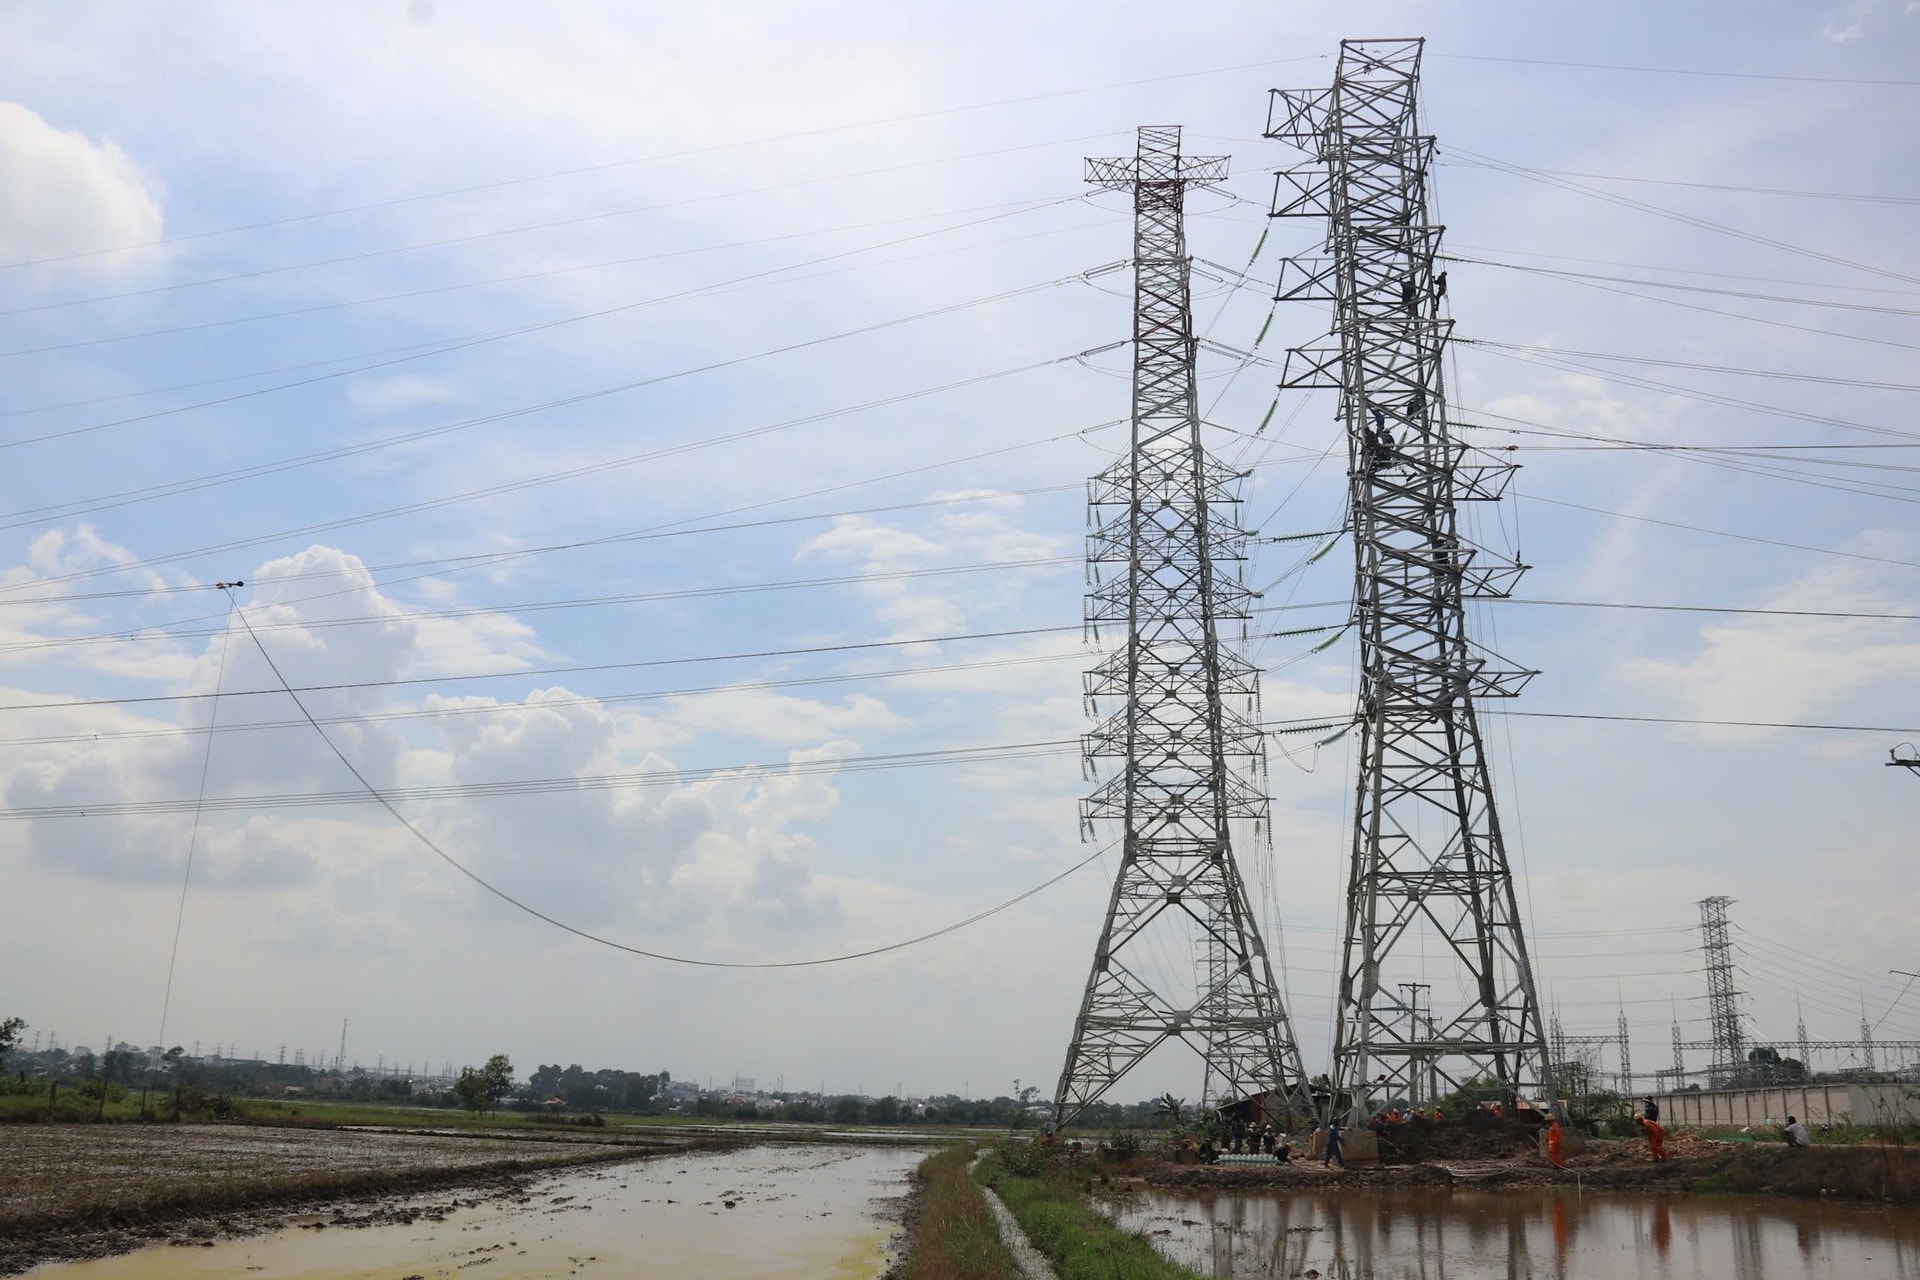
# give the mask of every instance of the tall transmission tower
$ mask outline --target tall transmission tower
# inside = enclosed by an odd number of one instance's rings
[[[1513,667],[1469,638],[1465,602],[1507,596],[1525,566],[1471,545],[1461,532],[1460,505],[1500,499],[1514,469],[1457,441],[1445,397],[1444,364],[1452,321],[1442,313],[1447,276],[1436,268],[1442,233],[1428,206],[1435,139],[1421,132],[1418,95],[1422,40],[1343,42],[1332,88],[1273,93],[1266,136],[1300,147],[1311,159],[1278,175],[1273,215],[1325,219],[1325,256],[1291,259],[1281,273],[1280,299],[1333,302],[1336,321],[1328,340],[1288,352],[1281,388],[1335,390],[1349,442],[1350,519],[1356,558],[1356,626],[1360,640],[1359,770],[1334,1051],[1336,1106],[1364,1116],[1385,1098],[1410,1095],[1415,1064],[1427,1064],[1450,1088],[1487,1087],[1503,1097],[1553,1097],[1548,1046],[1476,710],[1477,699],[1514,697],[1534,673]],[[1432,980],[1436,1001],[1426,1031],[1393,994],[1397,980]]]
[[[1623,1006],[1618,1012],[1617,1029],[1620,1063],[1617,1090],[1622,1096],[1631,1096],[1634,1084],[1631,1057],[1629,1026]]]
[[[1083,807],[1084,823],[1118,822],[1121,836],[1118,872],[1055,1098],[1055,1124],[1065,1127],[1162,1043],[1178,1037],[1204,1056],[1203,1091],[1211,1102],[1280,1090],[1304,1102],[1304,1075],[1294,1037],[1234,854],[1231,824],[1265,822],[1264,738],[1252,720],[1259,674],[1220,634],[1226,623],[1244,633],[1253,597],[1234,569],[1244,562],[1247,533],[1236,521],[1240,475],[1206,456],[1199,418],[1184,202],[1187,189],[1225,180],[1227,158],[1182,155],[1179,127],[1141,127],[1134,157],[1087,160],[1086,179],[1097,188],[1131,193],[1134,207],[1133,411],[1130,452],[1089,483],[1087,624],[1096,639],[1102,626],[1125,626],[1125,642],[1087,674],[1085,689],[1095,725],[1083,743],[1090,770],[1115,765]]]
[[[1745,1038],[1738,1006],[1739,992],[1734,988],[1732,952],[1728,929],[1727,909],[1733,900],[1722,894],[1700,900],[1702,947],[1708,992],[1710,1037],[1712,1052],[1709,1080],[1714,1086],[1724,1085],[1742,1074],[1746,1067]]]

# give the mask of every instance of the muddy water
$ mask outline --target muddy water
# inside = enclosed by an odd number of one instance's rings
[[[1145,1191],[1107,1205],[1124,1227],[1144,1232],[1171,1258],[1213,1277],[1319,1277],[1325,1280],[1471,1280],[1552,1276],[1558,1280],[1843,1280],[1920,1279],[1920,1213],[1765,1198],[1566,1195],[1537,1193],[1217,1193]]]
[[[659,1277],[665,1280],[871,1280],[883,1271],[896,1227],[887,1220],[887,1201],[905,1194],[907,1175],[925,1152],[851,1147],[788,1147],[676,1155],[628,1165],[572,1172],[541,1180],[530,1200],[455,1210],[441,1220],[352,1228],[299,1228],[202,1247],[160,1246],[110,1259],[45,1267],[29,1274],[49,1280],[336,1280],[469,1277],[473,1280],[531,1280],[549,1277]]]

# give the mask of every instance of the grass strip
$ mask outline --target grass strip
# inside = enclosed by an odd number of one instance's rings
[[[1093,1208],[1075,1177],[1067,1170],[1053,1169],[1033,1177],[1012,1173],[997,1157],[982,1161],[977,1175],[999,1194],[1033,1244],[1050,1258],[1063,1280],[1203,1280],[1199,1273],[1165,1259],[1144,1236],[1124,1230]]]
[[[950,1147],[927,1158],[916,1170],[907,1224],[912,1237],[907,1254],[894,1269],[889,1280],[1011,1280],[1019,1275],[1014,1260],[1002,1241],[981,1190],[968,1175],[975,1148],[970,1144]]]

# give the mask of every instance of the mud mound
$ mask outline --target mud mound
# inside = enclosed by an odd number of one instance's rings
[[[1407,1160],[1495,1160],[1527,1156],[1535,1153],[1538,1127],[1511,1120],[1499,1119],[1485,1113],[1472,1113],[1460,1119],[1443,1121],[1413,1120],[1388,1130],[1388,1142]]]

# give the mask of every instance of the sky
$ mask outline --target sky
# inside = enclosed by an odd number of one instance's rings
[[[1242,518],[1274,539],[1337,528],[1346,484],[1330,400],[1276,389],[1269,358],[1324,331],[1328,316],[1254,286],[1317,241],[1308,223],[1267,219],[1273,172],[1300,156],[1262,137],[1269,89],[1327,84],[1340,38],[1425,35],[1424,117],[1439,141],[1460,433],[1524,466],[1506,503],[1475,514],[1480,540],[1534,566],[1514,601],[1474,607],[1475,635],[1538,675],[1517,703],[1487,708],[1496,784],[1546,1002],[1576,1036],[1630,1021],[1636,1071],[1670,1065],[1670,1027],[1706,1038],[1696,900],[1730,896],[1743,1012],[1758,1039],[1858,1037],[1920,1039],[1914,932],[1920,776],[1882,765],[1919,727],[1920,632],[1920,605],[1910,407],[1917,385],[1920,4],[1391,4],[659,6],[377,0],[324,6],[14,3],[0,20],[0,364],[0,1009],[73,1046],[116,1040],[331,1055],[372,1063],[562,1062],[865,1093],[1053,1091],[1114,867],[1079,831],[1084,481],[1114,458],[1127,408],[1129,208],[1083,187],[1082,157],[1131,153],[1136,125],[1181,123],[1190,152],[1231,155],[1230,179],[1189,201],[1197,323],[1220,348],[1201,359],[1210,449],[1248,470]],[[1325,1067],[1346,860],[1352,741],[1272,740],[1273,839],[1241,843],[1310,1071]],[[1254,640],[1269,720],[1348,715],[1355,657],[1346,637]],[[1353,573],[1347,544],[1303,565],[1311,540],[1258,544],[1245,573],[1299,628],[1342,621]],[[688,966],[606,947],[492,897],[453,863],[572,930],[658,954],[729,963],[825,959],[919,938],[1065,877],[968,928],[857,961],[767,971]],[[1163,1053],[1114,1095],[1198,1094],[1199,1060]],[[1852,726],[1836,731],[1551,718],[1561,714]],[[1594,607],[1596,603],[1776,610],[1745,615]]]

